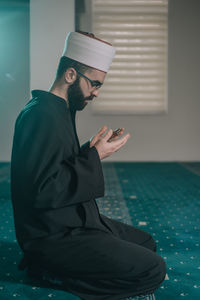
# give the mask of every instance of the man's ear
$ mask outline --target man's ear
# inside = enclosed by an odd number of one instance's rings
[[[77,73],[75,69],[71,67],[72,68],[68,68],[64,74],[64,76],[66,83],[70,84],[70,85],[74,83],[77,77]]]

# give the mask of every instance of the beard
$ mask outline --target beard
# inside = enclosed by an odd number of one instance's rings
[[[67,99],[68,97],[69,104],[72,109],[72,110],[79,111],[84,109],[87,104],[85,101],[87,100],[91,100],[95,97],[91,95],[87,97],[84,97],[83,93],[80,87],[80,83],[79,81],[80,77],[79,76],[71,86],[69,86],[67,94]]]

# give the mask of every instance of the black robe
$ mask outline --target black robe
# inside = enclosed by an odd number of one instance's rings
[[[16,122],[13,144],[11,166],[11,191],[17,240],[29,262],[29,266],[41,266],[45,269],[64,278],[66,289],[84,299],[119,299],[123,296],[129,296],[152,291],[162,282],[164,274],[164,264],[162,260],[155,252],[155,243],[150,235],[140,230],[102,216],[99,212],[95,199],[104,195],[104,182],[102,168],[98,153],[95,147],[90,147],[89,142],[80,147],[76,132],[75,121],[75,112],[71,111],[65,100],[49,92],[36,90],[32,93],[33,97],[24,108],[19,115]],[[148,277],[144,279],[144,274],[148,269]],[[138,279],[141,273],[141,280]]]
[[[89,148],[89,141],[80,149],[75,127],[75,113],[70,111],[65,100],[47,92],[41,91],[33,91],[33,98],[25,107],[19,115],[16,122],[12,153],[11,170],[11,186],[17,238],[22,249],[26,250],[26,244],[39,238],[49,237],[61,232],[66,232],[67,229],[78,227],[101,227],[102,225],[95,199],[104,195],[104,182],[101,164],[98,154],[95,147]]]

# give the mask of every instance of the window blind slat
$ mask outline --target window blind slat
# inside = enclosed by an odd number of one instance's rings
[[[167,57],[168,35],[168,0],[93,0],[93,30],[99,37],[112,43],[116,49],[116,54],[99,97],[99,101],[94,102],[92,105],[94,112],[104,112],[116,113],[120,112],[123,106],[123,111],[139,113],[145,112],[158,112],[165,111],[167,106]]]
[[[104,15],[96,13],[94,13],[95,21],[95,23],[101,23],[109,21],[111,23],[117,22],[119,24],[126,22],[132,22],[136,23],[136,22],[140,23],[141,22],[145,23],[154,22],[165,23],[167,19],[167,15],[161,14],[155,15],[144,15],[136,14],[138,15],[127,14],[125,19],[123,15],[112,15],[112,17],[108,15]]]
[[[167,7],[149,7],[151,6],[146,7],[142,6],[138,7],[126,6],[128,7],[122,6],[118,6],[114,5],[116,6],[106,6],[106,11],[105,8],[103,6],[98,8],[98,14],[103,13],[106,15],[113,13],[116,14],[129,14],[129,15],[134,13],[146,13],[159,14],[163,14],[167,13]]]
[[[142,77],[136,76],[138,77],[125,78],[127,77],[107,77],[106,80],[106,84],[114,85],[114,84],[118,85],[121,84],[121,85],[126,83],[134,85],[143,84],[143,86],[155,84],[158,85],[164,85],[165,87],[165,81],[163,78],[157,77]]]

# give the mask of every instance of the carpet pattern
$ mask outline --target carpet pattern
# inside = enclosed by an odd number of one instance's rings
[[[186,299],[191,300],[200,299],[200,202],[200,163],[104,163],[103,167],[106,185],[106,196],[97,201],[100,209],[103,214],[133,225],[138,227],[151,233],[157,243],[158,253],[165,259],[167,266],[167,272],[168,276],[159,289],[155,292],[156,300],[165,300]],[[10,197],[9,163],[0,163],[0,271],[0,299],[5,300],[16,298],[26,300],[45,300],[50,298],[60,300],[78,300],[79,298],[63,291],[50,288],[46,288],[35,285],[28,279],[25,273],[17,270],[17,265],[22,254],[16,241]]]

